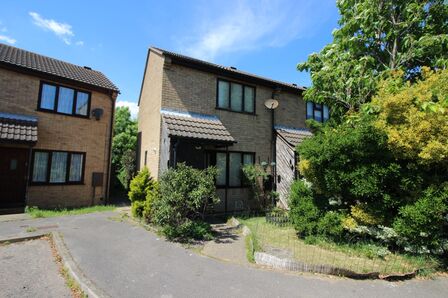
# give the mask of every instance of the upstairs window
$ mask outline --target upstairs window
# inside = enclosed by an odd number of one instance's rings
[[[217,108],[222,109],[238,112],[254,114],[255,110],[255,89],[254,87],[219,79],[218,81],[217,100]]]
[[[306,118],[309,119],[314,119],[315,121],[322,122],[326,122],[329,118],[329,110],[328,106],[321,104],[319,104],[312,102],[307,101],[307,114]]]
[[[71,115],[85,117],[89,117],[90,101],[91,96],[90,93],[70,88],[47,83],[41,83],[41,88],[38,108],[39,110],[48,111],[61,114]]]

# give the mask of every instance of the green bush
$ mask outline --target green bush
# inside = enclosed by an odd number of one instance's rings
[[[144,209],[145,205],[145,201],[134,201],[131,205],[131,213],[133,217],[140,218],[143,216]]]
[[[131,202],[131,212],[134,217],[141,217],[143,216],[147,219],[149,219],[151,211],[151,203],[158,194],[158,187],[157,182],[152,178],[148,169],[144,167],[131,181],[130,186],[130,190],[128,196]]]
[[[173,239],[177,238],[181,240],[191,238],[199,239],[207,237],[208,233],[199,222],[204,219],[208,207],[218,202],[218,198],[216,194],[215,179],[217,172],[216,168],[212,167],[204,170],[195,169],[184,164],[178,164],[176,168],[170,169],[164,173],[160,179],[159,186],[159,195],[156,200],[152,203],[152,221],[156,224],[160,226],[167,237]]]
[[[431,187],[426,190],[421,198],[414,204],[405,206],[400,209],[399,215],[395,220],[393,225],[394,229],[400,237],[403,244],[408,250],[422,252],[429,250],[440,252],[443,246],[448,240],[448,231],[447,227],[448,219],[448,183],[444,187],[439,188],[435,187]]]
[[[333,211],[329,211],[318,221],[317,226],[317,233],[322,236],[326,237],[333,240],[338,240],[342,238],[344,231],[344,227],[343,229],[342,223],[345,218],[343,214]]]
[[[313,198],[313,194],[310,188],[301,180],[296,180],[291,186],[289,197],[289,201],[288,205],[290,208],[289,216],[292,223],[299,236],[305,236],[312,235],[316,232],[317,224],[320,214],[319,210],[315,203]]]

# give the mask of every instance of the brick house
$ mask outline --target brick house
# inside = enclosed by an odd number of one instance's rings
[[[217,192],[222,202],[215,208],[215,212],[231,212],[256,207],[254,201],[250,199],[250,192],[242,178],[241,165],[251,163],[266,163],[268,171],[272,174],[274,185],[280,195],[280,203],[286,207],[289,187],[296,174],[296,157],[294,151],[295,146],[311,133],[305,128],[305,120],[311,117],[321,121],[328,119],[329,112],[327,107],[305,102],[302,98],[303,88],[296,85],[277,81],[240,71],[233,67],[221,66],[157,48],[151,47],[148,53],[139,101],[138,127],[139,131],[138,168],[148,167],[152,175],[157,178],[169,167],[174,167],[179,161],[198,168],[216,165],[220,171],[217,178]],[[264,105],[267,100],[273,98],[280,102],[274,113]]]
[[[112,127],[115,100],[120,90],[100,72],[30,52],[0,43],[0,210],[22,208],[26,205],[44,207],[67,207],[82,206],[104,202],[108,197],[110,169]]]

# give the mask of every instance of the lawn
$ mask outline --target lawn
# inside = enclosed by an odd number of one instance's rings
[[[44,218],[62,216],[74,215],[78,215],[92,213],[96,212],[113,211],[116,207],[113,205],[98,205],[96,206],[78,208],[69,209],[71,208],[54,209],[40,209],[36,207],[27,207],[25,212],[34,218]]]
[[[434,269],[437,265],[437,262],[419,257],[415,257],[390,253],[385,249],[372,244],[366,244],[354,243],[350,245],[341,245],[319,239],[314,239],[311,243],[298,238],[295,231],[292,226],[288,226],[280,227],[266,222],[264,217],[255,217],[247,219],[240,219],[241,222],[247,226],[252,231],[255,250],[260,251],[270,252],[277,256],[291,258],[304,263],[311,264],[328,265],[340,268],[351,270],[358,273],[377,272],[381,274],[404,273],[411,272],[417,269]]]

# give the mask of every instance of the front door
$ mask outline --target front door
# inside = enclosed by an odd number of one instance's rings
[[[10,148],[0,148],[0,208],[12,208],[23,207],[25,203],[25,196],[27,176],[28,149]]]

